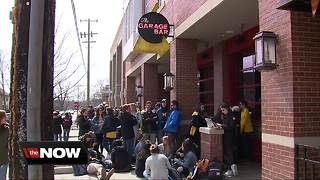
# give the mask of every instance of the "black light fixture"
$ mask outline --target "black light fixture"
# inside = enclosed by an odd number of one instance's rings
[[[169,73],[166,73],[162,76],[164,76],[164,90],[169,91],[171,91],[173,89],[174,83],[174,75],[172,73],[168,72]]]
[[[276,40],[277,38],[274,32],[263,31],[258,33],[257,33],[255,37],[253,38],[255,41],[255,51],[256,55],[255,68],[259,71],[269,71],[275,69],[277,65],[276,64]]]
[[[137,97],[142,97],[143,95],[143,86],[139,85],[136,87],[136,91],[137,95],[136,93]]]

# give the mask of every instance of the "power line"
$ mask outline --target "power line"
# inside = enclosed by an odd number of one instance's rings
[[[76,29],[77,34],[78,44],[80,48],[81,55],[84,68],[85,68],[85,72],[87,72],[87,71],[86,67],[83,53],[81,44],[80,40],[80,36],[78,35],[80,35],[78,26],[77,21],[77,19],[75,7],[74,0],[71,0],[72,9],[73,13],[74,21]]]

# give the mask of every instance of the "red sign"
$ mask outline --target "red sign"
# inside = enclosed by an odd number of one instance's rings
[[[77,110],[79,110],[80,106],[80,103],[78,102],[74,102],[74,108]]]

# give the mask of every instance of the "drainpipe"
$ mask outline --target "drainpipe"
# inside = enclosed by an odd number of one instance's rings
[[[32,0],[31,4],[30,21],[29,42],[28,65],[27,90],[27,141],[41,141],[40,111],[41,109],[41,97],[38,95],[41,94],[42,60],[43,36],[44,11],[45,5],[45,0]],[[42,165],[28,165],[28,180],[39,179],[43,179],[42,174]]]

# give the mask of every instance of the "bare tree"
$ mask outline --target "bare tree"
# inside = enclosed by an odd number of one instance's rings
[[[59,109],[64,109],[65,105],[65,102],[69,95],[76,90],[76,85],[82,80],[85,75],[82,76],[77,79],[75,83],[72,81],[78,78],[74,77],[78,74],[75,73],[79,70],[80,66],[79,64],[75,66],[72,62],[75,58],[74,58],[77,51],[70,51],[66,46],[66,42],[68,39],[70,35],[70,33],[66,33],[62,36],[61,40],[56,39],[55,37],[55,41],[54,62],[54,81],[53,85],[54,89],[54,94],[53,98],[54,100],[58,105]],[[60,24],[60,20],[57,24],[55,31],[56,36],[59,32],[58,31]]]
[[[5,96],[9,95],[5,92],[5,84],[9,85],[8,79],[4,76],[9,73],[9,67],[5,59],[6,59],[6,54],[2,51],[0,51],[0,63],[1,73],[1,88],[2,92],[0,92],[2,95],[1,100],[3,101],[0,103],[4,105],[2,106],[1,104],[2,109],[6,111],[7,109],[7,102],[10,100]]]

